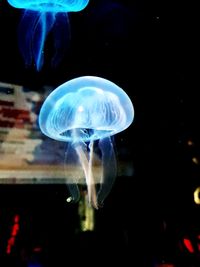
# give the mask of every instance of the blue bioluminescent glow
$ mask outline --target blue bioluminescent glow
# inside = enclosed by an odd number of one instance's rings
[[[54,45],[56,51],[52,59],[52,65],[57,65],[60,59],[63,52],[67,46],[67,40],[69,39],[70,33],[68,14],[70,12],[77,12],[83,10],[88,4],[90,0],[7,0],[10,5],[16,8],[25,9],[19,26],[19,32],[18,36],[20,49],[25,62],[26,66],[31,66],[29,65],[35,64],[36,68],[38,71],[42,68],[44,61],[44,51],[45,41],[49,33],[52,31],[54,35]]]
[[[82,168],[87,187],[89,202],[96,208],[100,207],[109,193],[116,177],[116,161],[114,149],[112,141],[114,135],[128,128],[134,119],[134,109],[131,101],[127,94],[118,86],[112,82],[103,78],[91,76],[83,76],[66,82],[55,89],[46,99],[41,108],[39,116],[39,125],[42,133],[55,140],[67,142],[68,146],[65,157],[65,163],[67,167],[71,164],[79,164]],[[78,201],[79,197],[79,190],[78,185],[80,177],[73,177],[72,182],[68,185],[71,193],[71,200]]]

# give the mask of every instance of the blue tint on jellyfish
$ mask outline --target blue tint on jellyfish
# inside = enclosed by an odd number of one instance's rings
[[[77,12],[83,10],[88,4],[89,0],[22,0],[7,0],[10,5],[16,8],[24,9],[23,15],[19,27],[19,32],[18,36],[19,42],[19,46],[23,57],[25,61],[26,66],[35,65],[38,71],[42,68],[44,61],[44,52],[45,42],[48,35],[52,30],[55,42],[54,44],[56,52],[52,60],[52,65],[54,66],[58,64],[61,57],[67,46],[67,40],[69,39],[70,33],[68,16],[68,12]]]
[[[73,163],[82,167],[87,187],[89,202],[96,208],[100,207],[109,193],[116,177],[116,160],[112,140],[113,136],[129,127],[133,120],[134,116],[134,109],[131,101],[127,94],[118,86],[112,82],[102,78],[91,76],[84,76],[69,81],[56,88],[46,99],[40,111],[39,118],[39,125],[42,132],[50,138],[68,143],[68,148],[66,153],[65,162],[69,164]],[[79,197],[78,185],[80,177],[73,177],[71,185],[69,185],[69,189],[72,195],[72,200],[77,201]],[[100,162],[100,179],[96,178],[94,168],[95,162]]]

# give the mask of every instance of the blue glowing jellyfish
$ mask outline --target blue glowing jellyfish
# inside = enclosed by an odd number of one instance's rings
[[[44,61],[44,53],[45,41],[51,30],[54,35],[54,45],[56,51],[52,59],[52,65],[56,65],[60,59],[60,57],[66,46],[66,41],[69,37],[69,29],[68,12],[77,12],[83,10],[88,4],[89,0],[7,0],[10,5],[16,8],[25,9],[19,27],[19,46],[26,65],[29,66],[33,64],[36,65],[36,69],[39,71],[43,65]]]
[[[132,123],[134,116],[134,109],[131,101],[127,94],[122,89],[112,82],[102,78],[91,76],[85,76],[73,79],[63,84],[54,90],[46,99],[41,108],[39,116],[39,125],[42,132],[49,137],[59,141],[63,141],[68,143],[65,159],[65,163],[74,163],[80,166],[83,171],[84,177],[87,187],[89,203],[96,208],[100,207],[109,193],[116,177],[116,161],[112,138],[114,135],[126,129]],[[78,186],[80,177],[77,176],[72,178],[72,182],[68,185],[71,193],[71,200],[76,202],[79,198],[79,188]]]

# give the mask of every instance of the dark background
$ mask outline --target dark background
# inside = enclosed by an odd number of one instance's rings
[[[198,9],[195,3],[180,1],[122,1],[91,0],[84,11],[69,14],[71,37],[68,48],[61,62],[56,68],[52,68],[50,63],[51,45],[52,39],[48,39],[45,50],[45,62],[41,72],[36,71],[33,65],[26,69],[18,47],[17,36],[17,29],[22,11],[12,8],[5,0],[0,2],[0,81],[23,85],[37,91],[44,85],[57,86],[70,79],[85,75],[95,75],[111,80],[125,90],[132,100],[135,110],[135,118],[133,123],[127,130],[116,137],[116,143],[119,158],[133,161],[134,174],[130,177],[118,177],[113,189],[105,203],[104,208],[96,212],[96,232],[89,233],[72,234],[77,222],[76,207],[66,207],[65,199],[67,192],[65,185],[20,185],[10,186],[0,185],[0,258],[12,261],[14,267],[17,261],[17,256],[5,257],[3,250],[6,239],[6,233],[11,216],[15,213],[20,213],[23,223],[18,247],[32,248],[34,243],[40,243],[44,251],[42,255],[46,266],[63,266],[71,260],[76,264],[88,265],[97,263],[106,265],[110,261],[122,260],[125,267],[140,261],[140,266],[152,266],[158,260],[174,261],[182,266],[189,266],[198,259],[195,253],[187,262],[188,254],[178,246],[184,236],[196,236],[200,231],[200,210],[193,200],[193,193],[196,187],[200,185],[200,166],[192,161],[193,156],[200,160],[199,121],[200,112],[199,87],[199,22]],[[192,146],[188,146],[188,140],[193,142]]]

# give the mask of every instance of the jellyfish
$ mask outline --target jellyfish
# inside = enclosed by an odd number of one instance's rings
[[[23,15],[21,21],[19,25],[19,32],[18,36],[19,44],[19,49],[20,49],[26,65],[27,66],[35,65],[37,70],[40,71],[44,63],[44,54],[45,42],[50,32],[54,32],[53,33],[55,52],[52,58],[52,65],[56,66],[60,60],[62,55],[65,50],[67,41],[70,35],[68,15],[69,12],[77,12],[83,10],[88,4],[90,0],[22,0],[7,0],[10,5],[16,8],[22,9],[24,10]]]
[[[79,165],[82,170],[87,190],[88,203],[96,209],[103,206],[104,201],[110,192],[115,180],[117,172],[117,163],[115,154],[114,139],[114,135],[124,130],[130,126],[134,118],[134,110],[133,105],[129,97],[124,90],[114,83],[104,78],[93,76],[82,76],[68,81],[59,86],[48,95],[40,110],[39,117],[39,126],[42,133],[52,139],[68,143],[64,161],[66,165],[71,164]],[[78,201],[80,197],[79,182],[80,177],[75,175],[68,185],[69,191],[71,195],[70,200],[74,202]],[[97,165],[99,167],[98,171],[94,172]]]

